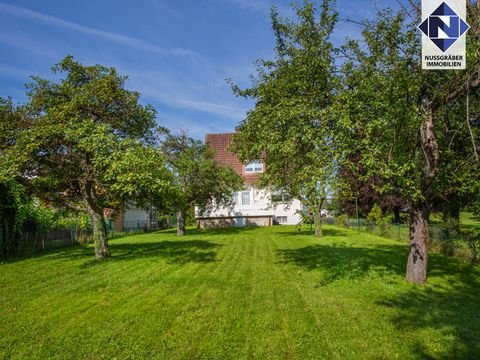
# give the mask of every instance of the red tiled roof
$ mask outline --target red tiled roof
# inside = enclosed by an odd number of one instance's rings
[[[236,154],[232,152],[228,151],[228,149],[232,142],[234,133],[223,133],[221,134],[206,134],[205,142],[207,146],[211,148],[215,153],[215,160],[218,164],[223,165],[229,166],[241,176],[247,184],[258,182],[259,178],[258,174],[245,174],[245,165],[241,162]]]

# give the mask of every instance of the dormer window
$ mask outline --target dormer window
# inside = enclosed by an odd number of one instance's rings
[[[247,163],[249,164],[245,165],[245,173],[262,173],[264,169],[263,166],[263,162],[259,161],[254,161],[256,162]]]

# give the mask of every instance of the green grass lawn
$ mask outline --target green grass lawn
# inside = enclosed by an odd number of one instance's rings
[[[480,230],[480,217],[475,217],[472,213],[462,212],[460,215],[460,222],[463,227],[474,228],[476,228]]]
[[[209,231],[192,230],[181,240],[170,231],[128,237],[111,241],[112,259],[101,262],[92,259],[93,248],[78,247],[59,250],[31,258],[0,264],[0,357],[18,359],[239,359],[248,358],[271,359],[421,359],[480,358],[480,267],[455,259],[432,254],[429,283],[424,286],[409,285],[403,279],[408,245],[363,233],[326,226],[325,238],[317,239],[292,227],[278,226],[273,228],[237,229]]]

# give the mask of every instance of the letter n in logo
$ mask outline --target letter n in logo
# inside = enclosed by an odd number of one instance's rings
[[[470,27],[462,18],[460,18],[444,1],[433,13],[420,24],[418,28],[443,52],[446,52],[461,36],[467,32]]]

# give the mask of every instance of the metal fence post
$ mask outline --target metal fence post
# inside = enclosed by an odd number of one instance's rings
[[[357,231],[359,232],[360,230],[359,223],[359,219],[358,202],[358,198],[356,197],[355,199],[356,213],[357,227]]]

